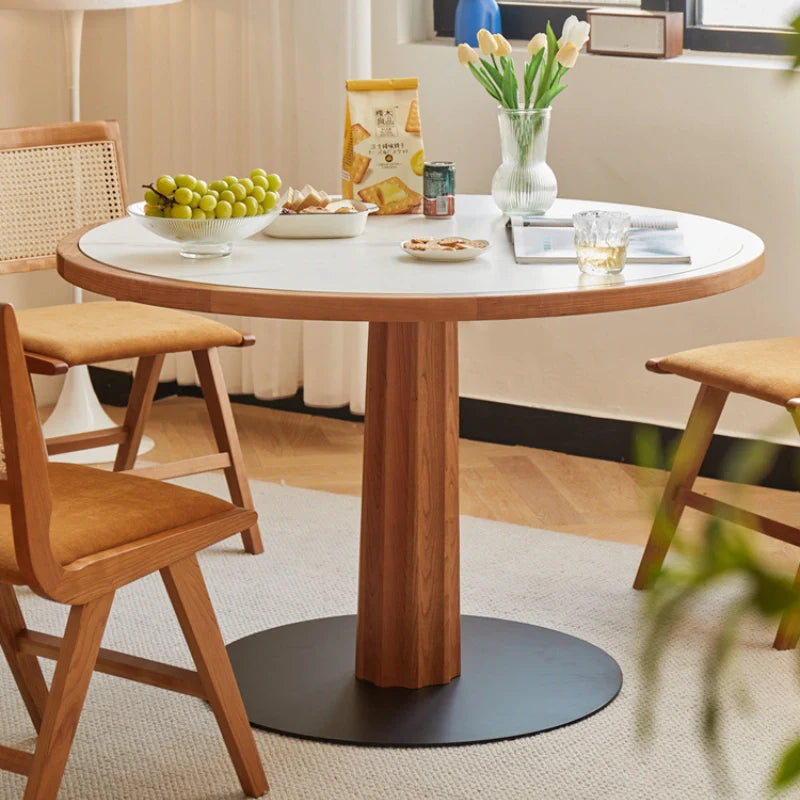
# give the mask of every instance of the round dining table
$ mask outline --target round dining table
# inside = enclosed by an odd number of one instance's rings
[[[459,461],[458,322],[587,314],[678,303],[735,289],[756,278],[763,269],[764,242],[746,229],[713,219],[652,209],[559,199],[549,214],[563,219],[582,209],[621,208],[635,215],[671,213],[678,221],[692,263],[630,263],[619,276],[583,276],[575,263],[517,263],[505,218],[486,195],[458,195],[455,217],[435,220],[413,215],[369,218],[365,233],[357,238],[289,240],[258,235],[237,245],[230,257],[204,260],[184,260],[175,244],[159,238],[130,217],[74,232],[58,246],[58,270],[69,283],[110,297],[200,312],[289,319],[369,321],[369,332],[357,614],[300,621],[253,634],[228,646],[251,723],[260,727],[299,737],[360,744],[414,746],[476,743],[528,735],[576,722],[602,709],[618,695],[623,676],[615,659],[596,645],[563,632],[510,620],[461,614],[459,564]],[[490,246],[477,260],[428,263],[405,253],[399,243],[412,237],[456,235],[488,240]]]

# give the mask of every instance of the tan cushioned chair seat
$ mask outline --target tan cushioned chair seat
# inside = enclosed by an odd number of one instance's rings
[[[228,502],[205,494],[163,482],[78,465],[51,463],[48,468],[53,499],[51,522],[51,544],[55,559],[63,566],[83,557],[236,508]],[[18,584],[24,582],[18,570],[13,543],[10,506],[0,504],[0,580]]]
[[[725,390],[750,396],[784,406],[791,399],[800,397],[800,337],[781,338],[720,344],[686,351],[655,360],[659,369]]]
[[[181,311],[121,301],[108,301],[35,308],[16,312],[23,346],[26,351],[61,360],[71,366],[126,358],[205,349],[222,346],[239,346],[242,341],[241,333],[221,323]]]

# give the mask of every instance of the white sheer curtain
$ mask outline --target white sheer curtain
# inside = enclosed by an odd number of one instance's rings
[[[153,8],[129,14],[127,47],[129,112],[128,153],[131,195],[137,196],[141,184],[164,172],[187,172],[212,178],[228,174],[244,174],[256,165],[280,172],[286,185],[311,183],[331,191],[338,191],[345,101],[344,82],[349,77],[370,77],[370,0],[187,0],[175,6]],[[367,324],[217,317],[257,336],[256,347],[224,352],[223,361],[229,392],[251,393],[264,400],[292,395],[303,385],[306,404],[316,406],[349,405],[353,412],[364,413]],[[164,379],[176,378],[182,384],[197,383],[190,357],[181,355],[165,363]]]

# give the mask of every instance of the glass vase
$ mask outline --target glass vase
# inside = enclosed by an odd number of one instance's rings
[[[557,194],[557,184],[556,177],[546,161],[551,109],[509,109],[498,106],[498,118],[500,131],[502,162],[494,174],[491,187],[491,194],[498,207],[507,214],[542,215],[546,213],[555,201]]]

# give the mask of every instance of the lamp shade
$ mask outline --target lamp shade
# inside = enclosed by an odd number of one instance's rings
[[[56,11],[82,11],[116,9],[152,6],[180,2],[180,0],[0,0],[0,9]]]

